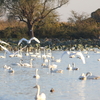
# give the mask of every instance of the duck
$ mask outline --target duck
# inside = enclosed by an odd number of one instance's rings
[[[50,91],[52,93],[55,91],[52,87]]]
[[[37,85],[33,87],[36,88],[37,88],[37,92],[35,98],[35,100],[46,100],[46,96],[45,93],[41,93],[40,95],[40,87],[41,86]]]

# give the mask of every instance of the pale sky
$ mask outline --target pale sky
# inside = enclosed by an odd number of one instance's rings
[[[56,11],[58,11],[60,15],[60,19],[61,21],[65,21],[66,22],[69,16],[70,18],[71,16],[71,12],[72,10],[80,14],[84,13],[83,12],[87,14],[87,15],[91,15],[91,13],[95,11],[99,8],[100,8],[100,0],[69,0],[69,3],[63,6]]]

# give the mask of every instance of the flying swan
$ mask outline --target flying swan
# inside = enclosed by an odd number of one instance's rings
[[[66,51],[62,54],[61,58],[62,58],[64,54],[68,54],[69,56],[69,58],[77,57],[76,56],[82,60],[83,64],[85,64],[85,58],[83,54],[81,54],[83,53],[79,51],[77,52],[72,52]]]
[[[29,45],[33,39],[34,40],[39,43],[41,42],[35,37],[33,37],[29,40],[28,40],[25,38],[20,39],[18,43],[19,46],[22,42],[22,41],[26,41]]]

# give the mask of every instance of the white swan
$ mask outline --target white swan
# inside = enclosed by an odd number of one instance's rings
[[[56,69],[50,68],[50,72],[53,73],[63,73],[63,70],[61,69]]]
[[[92,73],[91,72],[87,72],[86,75],[83,73],[82,74],[79,78],[80,80],[93,79],[100,79],[100,76],[96,76],[92,75]]]
[[[43,46],[43,53],[45,53],[41,55],[43,59],[46,59],[47,55],[46,57],[45,50],[45,48]]]
[[[79,57],[82,61],[84,65],[85,63],[85,58],[83,54],[81,53],[83,52],[78,51],[80,52],[72,52],[66,51],[62,54],[61,58],[62,58],[64,54],[68,54],[69,56],[69,58],[73,58],[77,56],[78,56],[78,59]]]
[[[13,56],[16,57],[22,58],[23,54],[22,56],[22,51],[19,51],[18,49],[18,53]]]
[[[11,64],[14,65],[23,66],[22,62],[23,60],[21,58],[19,63]]]
[[[91,72],[87,72],[86,75],[87,79],[100,79],[100,76],[96,76],[92,75],[92,73]]]
[[[44,62],[41,66],[44,68],[57,68],[57,65],[55,64],[50,64],[50,59],[48,59],[48,63],[47,66],[44,60]]]
[[[52,62],[61,62],[61,61],[60,57],[59,59],[56,59],[52,58],[51,61]]]
[[[40,94],[40,87],[41,86],[37,85],[33,88],[37,88],[37,94],[36,92],[35,100],[46,100],[46,95],[43,93]]]
[[[72,70],[72,68],[70,64],[67,65],[69,66],[65,69],[69,70]]]
[[[5,69],[10,69],[12,67],[5,65],[2,67]]]
[[[22,63],[21,66],[30,67],[32,67],[32,60],[33,60],[35,59],[30,59],[30,63]]]
[[[14,70],[11,68],[9,68],[8,72],[10,73],[14,73]]]
[[[1,48],[5,50],[5,52],[9,53],[10,54],[12,53],[5,47],[1,45],[0,46]]]
[[[0,58],[6,58],[6,52],[5,50],[4,55],[0,56]]]
[[[75,63],[72,63],[72,70],[79,70],[79,68],[75,67]]]
[[[29,45],[33,39],[34,40],[39,43],[41,42],[35,37],[33,37],[29,40],[28,40],[24,38],[20,39],[18,43],[18,45],[20,45],[22,41],[26,41]]]
[[[38,69],[36,69],[36,74],[32,77],[37,79],[41,78],[40,77],[38,73]]]
[[[81,80],[86,80],[87,78],[85,74],[83,72],[79,78]]]
[[[18,51],[21,51],[28,46],[25,46],[19,50],[13,53],[12,53],[5,47],[1,45],[0,46],[1,48],[5,50],[5,52],[9,54],[9,57],[16,57],[14,56],[20,52]]]
[[[27,47],[27,50],[25,54],[25,56],[29,56],[29,51]]]

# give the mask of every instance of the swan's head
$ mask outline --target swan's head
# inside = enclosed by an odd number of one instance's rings
[[[20,59],[20,61],[23,61],[23,59]]]
[[[85,76],[84,72],[83,74],[82,72],[81,76]]]
[[[9,69],[10,70],[12,70],[11,66]]]
[[[68,63],[68,67],[71,67],[70,63],[69,65]]]
[[[40,86],[38,85],[37,85],[32,88],[38,88]]]

